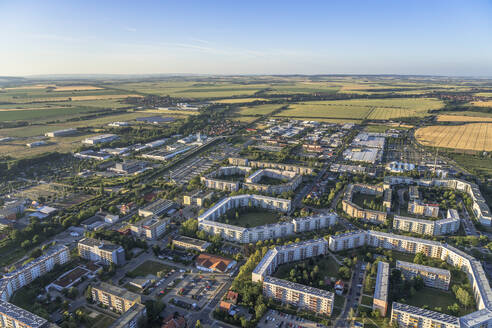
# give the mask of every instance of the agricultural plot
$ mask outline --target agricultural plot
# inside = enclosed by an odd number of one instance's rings
[[[278,104],[263,104],[265,105],[252,106],[248,106],[240,107],[238,111],[236,113],[242,116],[251,116],[266,115],[271,113],[276,110],[281,108],[284,105]]]
[[[281,112],[277,116],[312,118],[339,118],[358,119],[385,120],[406,117],[419,117],[426,116],[429,110],[437,109],[442,107],[443,103],[439,100],[427,98],[397,98],[393,99],[359,99],[336,101],[321,101],[301,103],[290,105],[288,109]]]
[[[492,107],[492,100],[488,100],[490,101],[477,101],[471,102],[471,105],[479,107]]]
[[[170,81],[166,81],[164,82],[152,82],[132,83],[114,84],[113,86],[119,89],[150,94],[155,94],[163,96],[169,95],[175,97],[185,97],[202,99],[207,98],[225,98],[237,96],[249,96],[254,94],[259,91],[268,87],[268,84],[250,84],[226,82],[192,82]]]
[[[333,83],[321,82],[311,82],[307,81],[305,82],[288,83],[276,84],[272,84],[266,93],[269,94],[296,94],[319,93],[337,93],[341,88]]]
[[[424,145],[436,147],[451,148],[462,150],[485,151],[492,151],[492,123],[471,123],[457,126],[429,126],[418,129],[415,133],[415,136],[418,141]]]
[[[448,115],[446,114],[442,115],[438,115],[437,120],[439,122],[492,122],[492,114],[486,113],[474,112],[481,115],[469,115],[469,112],[463,112],[465,113],[468,115]]]
[[[481,93],[476,93],[475,96],[484,97],[491,97],[492,99],[492,92],[479,92]]]

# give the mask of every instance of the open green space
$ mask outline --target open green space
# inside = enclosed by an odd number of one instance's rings
[[[424,287],[418,291],[412,296],[404,301],[403,303],[422,308],[422,307],[426,306],[433,311],[436,308],[441,308],[442,310],[440,312],[455,303],[459,304],[454,295],[452,291],[446,291],[433,288],[429,287]],[[477,311],[474,309],[467,310],[460,306],[460,316],[471,312]]]
[[[330,290],[331,288],[325,282],[327,279],[336,278],[338,277],[338,272],[339,266],[331,256],[326,255],[322,257],[311,258],[307,260],[283,264],[279,266],[273,276],[281,279],[285,279],[291,281],[318,288]]]
[[[150,274],[153,275],[157,275],[158,272],[163,271],[167,272],[171,271],[172,268],[162,263],[150,260],[148,260],[139,265],[137,268],[127,273],[131,276],[137,277],[142,276],[146,276]]]
[[[286,179],[280,179],[264,176],[259,180],[258,184],[273,185],[277,185],[286,183],[289,181]]]
[[[282,104],[262,104],[264,105],[251,106],[247,106],[241,107],[234,111],[234,113],[235,113],[242,116],[258,116],[265,115],[269,114],[283,106]]]
[[[373,298],[365,295],[362,295],[361,300],[361,304],[362,304],[372,307],[373,303]]]
[[[382,204],[382,196],[372,195],[359,192],[355,192],[352,196],[352,202],[359,206],[363,208],[375,210],[379,211],[383,211],[384,209],[383,205]]]
[[[278,222],[282,215],[280,212],[271,211],[259,208],[242,208],[237,211],[233,210],[220,217],[218,221],[225,223],[239,226],[244,227],[253,227],[263,225],[270,224]]]

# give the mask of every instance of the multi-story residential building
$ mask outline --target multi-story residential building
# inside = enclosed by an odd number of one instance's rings
[[[291,164],[275,163],[271,162],[255,161],[251,161],[247,159],[243,158],[234,158],[230,157],[229,160],[229,164],[233,165],[242,166],[248,166],[252,168],[267,168],[283,170],[296,172],[297,174],[306,175],[312,174],[315,170],[313,168],[307,167]]]
[[[146,306],[142,304],[135,304],[125,312],[107,328],[135,328],[139,327],[138,324],[141,319],[145,317],[147,313],[146,310]]]
[[[283,303],[289,303],[299,308],[311,311],[320,314],[330,316],[333,310],[334,298],[334,294],[328,291],[323,290],[276,278],[267,275],[263,281],[263,294],[267,297],[272,298]]]
[[[408,212],[417,215],[421,215],[429,217],[435,217],[437,218],[439,214],[439,204],[424,203],[419,200],[415,200],[413,201],[408,203]]]
[[[322,238],[320,239],[308,240],[297,243],[290,244],[282,246],[278,246],[272,249],[268,250],[264,257],[252,272],[252,281],[257,282],[261,282],[267,276],[272,274],[280,264],[298,261],[317,256],[326,254],[328,249],[328,242]]]
[[[141,296],[135,293],[129,291],[123,288],[118,287],[104,282],[102,282],[97,285],[92,286],[92,300],[97,303],[100,303],[106,306],[112,310],[122,313],[126,312],[136,304],[141,304]]]
[[[423,281],[426,286],[446,290],[448,290],[451,278],[451,274],[449,270],[431,267],[403,261],[396,261],[396,268],[400,270],[406,279],[411,279],[417,276],[422,277]]]
[[[467,193],[471,198],[473,202],[472,207],[473,213],[482,224],[488,226],[492,225],[492,216],[490,209],[482,195],[477,184],[458,179],[433,179],[429,180],[423,179],[415,179],[406,177],[390,176],[386,176],[384,183],[385,188],[389,188],[393,185],[398,184],[405,184],[409,185],[414,184],[425,186],[436,186],[449,188]]]
[[[388,308],[388,300],[389,278],[389,263],[385,262],[378,262],[375,290],[374,294],[373,303],[373,310],[378,310],[382,317],[386,316]]]
[[[205,231],[210,234],[218,235],[227,240],[242,243],[253,243],[262,240],[285,237],[293,234],[302,232],[322,229],[336,224],[338,218],[336,214],[332,213],[306,217],[294,218],[285,221],[259,226],[248,228],[207,220],[199,220],[199,229]]]
[[[36,259],[11,272],[5,274],[0,281],[0,327],[17,328],[17,327],[28,328],[47,328],[51,326],[48,321],[38,316],[20,308],[8,302],[13,293],[20,288],[29,284],[37,278],[52,270],[57,265],[62,265],[70,260],[70,251],[68,247],[61,245],[50,247],[43,255]]]
[[[11,220],[15,220],[20,214],[24,213],[25,207],[25,200],[15,200],[17,201],[13,201],[9,202],[2,207],[4,208],[0,208],[0,218],[5,218]]]
[[[156,217],[152,217],[149,219],[145,219],[129,225],[130,229],[134,235],[145,238],[150,240],[154,240],[159,238],[164,233],[169,222],[169,218],[159,219]]]
[[[362,246],[366,244],[366,232],[361,230],[356,230],[358,231],[353,231],[332,236],[330,236],[329,241],[329,249],[335,252],[342,251],[348,249],[357,248]]]
[[[78,248],[79,254],[82,258],[93,261],[101,262],[106,265],[113,263],[116,265],[123,265],[125,262],[125,252],[123,247],[119,245],[114,244],[108,241],[101,240],[90,238],[82,238],[78,243]]]
[[[0,327],[11,328],[48,328],[50,325],[47,320],[14,305],[5,301],[0,300]]]
[[[445,219],[435,220],[430,220],[407,217],[395,215],[393,222],[393,229],[398,230],[420,234],[433,236],[443,235],[456,232],[459,229],[460,223],[459,215],[458,217],[450,217]]]
[[[430,240],[398,235],[376,231],[360,231],[349,236],[344,236],[340,235],[330,236],[330,247],[344,238],[353,238],[365,235],[365,243],[358,246],[367,245],[373,247],[381,247],[387,249],[415,254],[420,252],[427,256],[440,259],[462,270],[468,274],[477,306],[478,310],[474,312],[459,318],[459,327],[468,328],[475,328],[488,327],[492,326],[492,291],[484,270],[480,262],[462,251],[450,245]],[[425,320],[433,320],[434,317],[440,317],[441,314],[433,311],[424,310],[421,313],[417,307],[405,307],[399,309],[401,315],[407,316],[411,315],[415,311],[419,312],[421,316],[426,316],[414,327],[432,327],[424,324]],[[351,245],[357,245],[353,242],[349,243],[345,243],[346,249]],[[407,320],[398,317],[394,320]],[[337,250],[341,250],[344,248],[339,246]],[[404,309],[408,309],[408,313],[404,313]]]
[[[383,207],[385,207],[387,211],[389,211],[391,210],[392,202],[392,189],[385,189],[383,193]]]
[[[172,243],[175,247],[179,247],[180,248],[198,250],[196,251],[204,252],[210,245],[210,243],[206,241],[201,240],[180,235],[173,238]]]
[[[288,303],[301,308],[326,315],[331,315],[333,308],[334,294],[330,292],[280,279],[274,278],[270,276],[280,264],[302,260],[327,253],[328,245],[326,239],[319,239],[315,240],[310,240],[283,246],[279,246],[269,250],[254,270],[252,274],[252,281],[257,282],[261,282],[263,286],[263,294],[268,297],[273,298],[284,303]]]
[[[215,192],[211,191],[209,191],[199,190],[192,193],[183,196],[183,204],[185,205],[192,206],[196,206],[200,207],[204,206],[204,202],[207,200],[211,200]]]
[[[7,301],[15,291],[28,284],[37,278],[52,270],[57,264],[62,265],[70,260],[70,252],[69,248],[63,245],[57,245],[46,250],[43,255],[32,261],[27,263],[13,271],[4,274],[2,279],[0,279],[0,299]]]
[[[432,327],[447,328],[457,328],[462,327],[457,317],[452,316],[428,310],[413,306],[395,302],[392,302],[392,308],[391,321],[397,323],[398,327],[430,328]]]
[[[290,171],[285,171],[273,169],[262,169],[255,172],[250,176],[246,178],[244,183],[242,183],[243,187],[247,189],[263,192],[271,194],[278,194],[286,192],[293,191],[302,183],[302,176],[294,172]],[[266,177],[285,181],[285,183],[275,184],[261,183],[261,180]]]
[[[206,187],[210,189],[215,189],[225,191],[235,191],[239,190],[241,186],[241,182],[239,180],[233,181],[225,177],[230,176],[245,176],[251,171],[251,167],[239,166],[231,166],[227,167],[222,167],[200,178],[201,183]]]
[[[158,199],[138,210],[138,215],[141,216],[145,217],[156,216],[161,216],[165,214],[171,210],[176,208],[177,204],[172,201],[164,199]]]
[[[359,184],[349,184],[345,192],[342,202],[342,208],[345,213],[353,217],[360,219],[369,221],[375,223],[385,223],[386,221],[387,214],[388,213],[369,209],[365,209],[360,206],[356,204],[352,201],[353,195],[357,192],[364,194],[383,196],[383,186],[375,186]]]
[[[410,201],[414,201],[418,199],[419,199],[420,195],[419,191],[418,186],[409,186],[409,197]]]

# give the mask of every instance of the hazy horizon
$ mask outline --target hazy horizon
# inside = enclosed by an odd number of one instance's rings
[[[250,1],[242,3],[221,1],[206,3],[197,1],[167,2],[146,1],[142,2],[88,1],[73,3],[60,1],[0,3],[0,34],[6,46],[0,53],[0,76],[65,75],[329,75],[410,75],[492,77],[492,2],[483,0],[471,1],[419,1],[408,2],[382,1],[375,2],[355,1],[310,1],[301,3],[289,1]]]

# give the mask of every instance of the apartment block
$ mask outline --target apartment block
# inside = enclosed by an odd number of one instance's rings
[[[437,218],[439,214],[439,205],[437,204],[430,204],[424,203],[419,200],[415,200],[413,201],[408,203],[408,212],[417,215],[421,215],[429,217],[435,217]]]
[[[136,304],[141,304],[141,296],[135,293],[133,293],[123,288],[118,287],[101,281],[98,285],[92,286],[92,300],[97,303],[100,303],[106,306],[112,310],[122,313],[126,312]]]
[[[25,310],[5,301],[0,300],[0,327],[13,328],[47,328],[51,325],[47,320]]]
[[[205,201],[207,200],[211,200],[215,192],[211,191],[209,191],[199,190],[192,193],[183,196],[183,205],[203,207]]]
[[[169,218],[159,219],[156,217],[152,217],[149,219],[145,219],[132,224],[130,224],[130,229],[135,236],[142,237],[151,240],[159,239],[158,238],[163,235],[169,222]]]
[[[373,303],[373,310],[378,310],[382,317],[386,316],[388,308],[388,300],[389,278],[389,271],[390,273],[389,263],[385,262],[378,262],[375,290],[374,294]]]
[[[460,324],[459,319],[456,317],[440,313],[400,303],[394,302],[393,301],[392,306],[391,322],[396,322],[399,327],[429,328],[439,327],[440,328],[457,328],[461,327]]]
[[[313,168],[307,167],[291,164],[275,163],[271,162],[255,161],[251,161],[247,159],[243,158],[234,158],[230,157],[229,160],[229,164],[233,165],[244,166],[248,166],[252,168],[264,168],[262,169],[268,168],[296,172],[297,174],[306,175],[312,174],[315,170]]]
[[[441,269],[413,263],[402,261],[397,261],[396,268],[400,270],[406,279],[411,279],[417,276],[421,276],[426,286],[446,290],[448,290],[451,278],[451,274],[449,270]]]
[[[272,298],[283,303],[288,303],[300,308],[316,313],[330,316],[333,310],[334,298],[334,294],[327,291],[315,288],[268,276],[263,281],[263,294],[267,297]]]
[[[387,213],[379,211],[368,209],[363,208],[352,201],[353,195],[358,192],[363,194],[383,196],[383,186],[375,186],[359,184],[349,184],[345,192],[342,202],[342,208],[345,213],[352,217],[368,221],[375,223],[385,223],[386,221]],[[391,202],[385,204],[391,206]]]
[[[140,320],[145,317],[147,313],[146,310],[146,306],[142,304],[135,304],[125,312],[115,321],[107,328],[137,328]]]
[[[196,251],[204,252],[210,245],[210,243],[206,241],[188,237],[180,235],[181,236],[177,236],[172,240],[172,244],[176,247],[187,249],[198,250]]]
[[[84,238],[79,241],[78,246],[79,255],[83,258],[92,261],[101,262],[106,265],[113,263],[116,265],[123,265],[125,262],[125,252],[123,247],[119,245],[114,244],[108,241],[101,240],[90,238]]]

